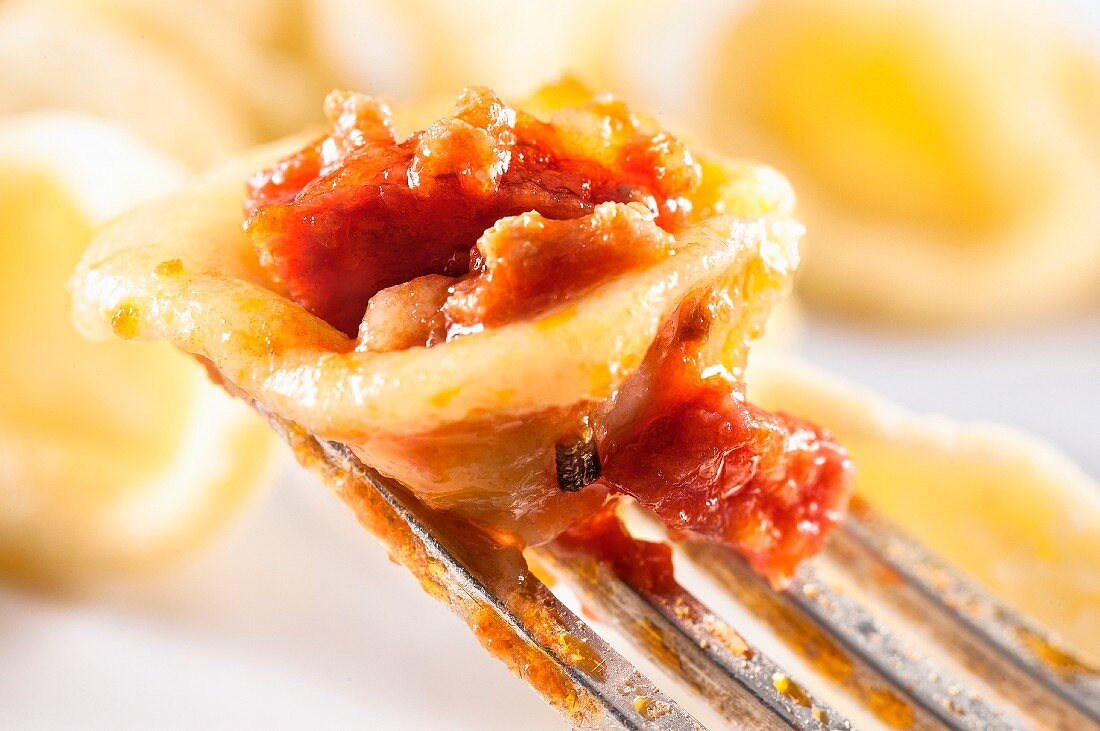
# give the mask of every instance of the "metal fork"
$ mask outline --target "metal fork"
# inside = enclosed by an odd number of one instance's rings
[[[824,554],[805,566],[784,590],[775,591],[726,548],[695,542],[681,543],[678,550],[708,579],[727,591],[833,688],[843,691],[835,700],[861,709],[887,727],[905,729],[1100,729],[1100,672],[1078,659],[1046,631],[1027,620],[858,502]],[[421,505],[403,486],[363,465],[346,446],[318,439],[258,406],[306,467],[317,473],[430,593],[466,622],[485,647],[561,712],[578,729],[702,730],[705,726],[596,633],[532,573],[519,550],[471,540],[458,523]],[[705,702],[726,727],[754,729],[852,729],[853,722],[762,652],[682,586],[658,594],[630,584],[594,558],[558,550],[552,545],[537,550],[536,557],[583,598],[586,611],[619,630],[638,653],[690,689],[695,703]],[[944,649],[942,656],[916,644],[917,635]]]

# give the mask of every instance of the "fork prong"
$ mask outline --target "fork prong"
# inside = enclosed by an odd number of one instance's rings
[[[302,464],[320,476],[335,493],[353,509],[360,521],[384,543],[393,559],[411,571],[426,590],[466,622],[485,647],[566,716],[576,728],[624,731],[695,731],[703,728],[690,714],[647,679],[576,616],[528,571],[520,551],[471,541],[470,530],[461,531],[445,517],[426,509],[399,484],[364,466],[346,446],[314,438],[305,431],[257,406],[291,447]]]
[[[1100,671],[1073,656],[1050,633],[1019,614],[864,505],[855,505],[844,527],[835,536],[827,554],[860,588],[927,632],[950,655],[1030,715],[1049,726],[1062,729],[1100,728]]]
[[[974,694],[889,629],[852,598],[838,593],[815,576],[812,565],[805,565],[782,591],[776,591],[732,551],[722,546],[691,541],[682,546],[695,563],[774,629],[777,636],[854,696],[885,723],[896,728],[943,728],[978,731],[1022,728],[1022,724],[999,713],[985,700]]]
[[[552,545],[538,549],[538,556],[559,573],[568,577],[570,586],[579,590],[598,615],[618,628],[650,658],[689,685],[735,727],[768,731],[779,729],[829,729],[835,731],[853,728],[846,718],[810,694],[766,656],[748,645],[736,632],[678,584],[674,590],[656,592],[632,584],[593,557],[558,551]]]

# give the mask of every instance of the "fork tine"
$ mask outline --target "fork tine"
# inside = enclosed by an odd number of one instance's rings
[[[685,543],[683,549],[697,565],[725,587],[775,630],[779,637],[851,693],[889,726],[904,728],[943,728],[979,731],[1022,728],[1018,721],[1007,719],[977,695],[963,691],[963,686],[893,633],[854,600],[835,591],[817,578],[811,565],[803,566],[785,589],[776,592],[737,555],[725,547],[692,541]],[[901,697],[908,698],[911,703],[899,702]]]
[[[623,631],[652,660],[685,681],[716,710],[738,727],[769,731],[775,729],[852,729],[850,722],[829,706],[814,698],[766,656],[747,645],[738,634],[677,583],[674,591],[650,591],[630,583],[594,558],[555,550],[553,544],[538,549],[538,556],[558,572],[570,577],[570,582],[598,611],[599,615]]]
[[[702,725],[631,665],[564,605],[528,571],[520,551],[486,544],[471,546],[468,528],[457,541],[454,523],[424,508],[397,483],[364,466],[345,446],[316,439],[305,431],[255,405],[292,448],[301,463],[320,476],[333,491],[354,510],[359,520],[385,544],[392,558],[411,571],[427,591],[467,623],[483,645],[569,719],[577,728],[622,731],[702,731]]]
[[[1046,631],[1017,613],[864,505],[854,505],[843,529],[837,532],[828,553],[861,588],[925,630],[959,662],[1041,722],[1059,729],[1100,728],[1100,671],[1073,656]]]

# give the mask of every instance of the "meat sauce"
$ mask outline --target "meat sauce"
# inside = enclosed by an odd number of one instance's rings
[[[474,88],[460,96],[455,115],[399,142],[386,105],[367,97],[334,93],[326,103],[332,133],[251,180],[245,228],[265,263],[299,304],[374,351],[428,345],[535,315],[592,286],[675,253],[675,233],[702,215],[692,209],[692,193],[701,185],[701,169],[681,142],[637,118],[619,102],[600,101],[559,112],[546,122],[510,108],[488,90]],[[728,377],[709,377],[698,352],[707,333],[694,305],[687,306],[664,341],[653,346],[645,394],[629,418],[595,423],[592,461],[603,484],[642,503],[673,529],[733,546],[761,573],[780,582],[820,546],[845,509],[851,489],[851,469],[845,451],[824,431],[790,416],[766,412],[744,401],[742,384]],[[575,547],[583,546],[635,580],[657,589],[672,578],[667,547],[634,542],[609,511],[577,524],[559,539]],[[403,319],[400,328],[385,329],[393,319]]]
[[[600,444],[603,480],[616,492],[628,494],[654,513],[672,530],[710,539],[735,547],[757,572],[778,581],[790,577],[803,559],[819,551],[829,532],[844,516],[852,487],[852,467],[845,450],[824,430],[788,414],[768,412],[745,401],[743,384],[722,373],[704,377],[706,369],[700,353],[713,312],[700,302],[685,302],[666,340],[651,351],[660,357],[652,364],[643,404],[618,425],[608,428]]]
[[[642,122],[619,102],[596,102],[547,123],[513,110],[486,89],[472,88],[460,96],[455,114],[400,142],[395,138],[390,110],[376,99],[336,93],[325,102],[333,133],[250,180],[246,231],[268,266],[300,305],[349,335],[354,337],[369,301],[379,290],[430,274],[461,276],[485,264],[473,246],[500,218],[535,211],[547,219],[564,220],[587,216],[599,202],[637,202],[653,212],[663,229],[677,230],[690,214],[689,192],[699,183],[700,169],[684,146],[664,133],[644,131]]]
[[[638,424],[605,447],[603,479],[616,491],[630,495],[659,516],[670,528],[721,542],[736,548],[759,573],[777,580],[789,578],[803,559],[818,552],[831,528],[842,519],[849,494],[850,465],[845,452],[823,430],[789,415],[769,413],[743,401],[736,394],[715,386],[702,385],[664,392]]]

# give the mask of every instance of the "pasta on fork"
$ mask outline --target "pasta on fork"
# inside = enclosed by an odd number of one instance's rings
[[[765,412],[744,399],[743,374],[748,348],[797,269],[800,227],[792,218],[793,195],[779,174],[695,150],[615,99],[593,96],[568,84],[544,90],[530,102],[542,118],[508,105],[487,88],[467,88],[452,115],[399,140],[388,105],[368,96],[334,91],[325,103],[330,126],[320,135],[288,140],[222,166],[171,198],[134,211],[100,232],[71,283],[78,325],[89,335],[167,340],[206,363],[215,379],[320,438],[345,444],[366,464],[405,484],[429,507],[456,516],[503,545],[539,545],[631,495],[674,531],[730,545],[777,584],[818,548],[846,510],[852,472],[844,450],[825,432],[790,415]]]

